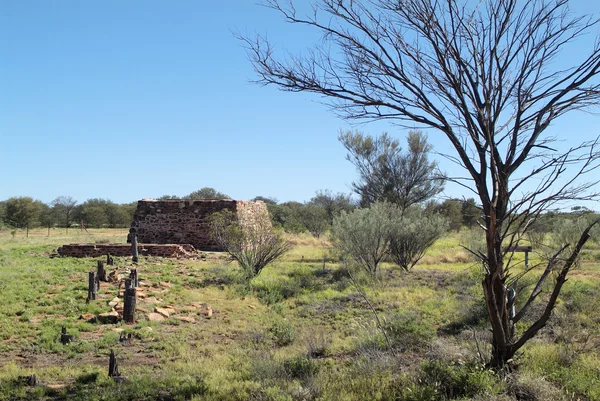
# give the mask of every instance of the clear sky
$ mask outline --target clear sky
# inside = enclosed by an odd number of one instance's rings
[[[0,0],[0,11],[0,200],[15,196],[29,196],[48,202],[60,195],[72,196],[81,202],[89,198],[105,198],[121,203],[168,194],[182,196],[202,187],[212,187],[237,199],[249,199],[258,195],[275,197],[280,201],[307,201],[319,188],[347,193],[356,173],[337,138],[339,131],[357,128],[372,135],[385,131],[403,138],[406,133],[390,125],[379,123],[357,127],[337,118],[312,95],[283,92],[249,82],[255,77],[241,42],[231,32],[267,34],[278,46],[297,51],[318,39],[305,30],[284,23],[276,13],[247,0],[205,1],[108,0],[102,1],[50,1]],[[556,128],[599,134],[597,118],[579,116]],[[574,1],[573,10],[598,13],[600,6],[587,1]],[[446,139],[432,132],[428,137],[438,151],[447,149]],[[460,196],[464,193],[449,187],[447,196]],[[450,168],[441,160],[442,169]]]

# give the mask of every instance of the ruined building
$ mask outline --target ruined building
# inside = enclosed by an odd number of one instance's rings
[[[130,243],[133,235],[137,235],[138,243],[155,244],[192,244],[197,250],[214,251],[222,251],[210,237],[208,218],[213,213],[225,210],[231,210],[241,222],[252,220],[256,214],[266,212],[266,204],[261,202],[230,200],[159,200],[145,199],[139,201],[133,218],[128,237]]]

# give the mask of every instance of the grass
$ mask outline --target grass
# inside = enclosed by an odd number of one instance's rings
[[[550,324],[523,350],[516,373],[501,375],[484,369],[477,351],[490,352],[485,340],[489,335],[481,300],[480,271],[459,246],[462,237],[453,234],[439,241],[408,275],[385,263],[377,280],[357,274],[356,287],[338,263],[329,241],[304,235],[290,237],[296,246],[283,260],[268,267],[249,284],[242,281],[235,265],[214,254],[192,260],[145,257],[138,264],[144,298],[139,298],[135,325],[90,323],[78,318],[86,313],[97,314],[111,310],[107,304],[117,293],[117,285],[103,282],[98,300],[87,303],[87,272],[95,268],[95,259],[50,258],[56,246],[73,242],[124,242],[125,230],[99,230],[60,232],[38,231],[13,236],[8,231],[0,233],[0,400],[155,400],[445,400],[600,399],[600,322],[597,312],[600,307],[600,280],[596,247],[589,250],[567,284]],[[107,375],[109,351],[115,350],[124,382],[118,383]],[[156,307],[175,307],[173,316],[160,322],[150,322],[146,316]],[[131,266],[129,258],[116,258],[115,267],[125,275]],[[65,346],[57,340],[63,325],[75,339]],[[195,305],[210,304],[214,315],[207,317]],[[35,375],[39,384],[28,387],[25,376]],[[120,342],[121,332],[131,336],[130,341]],[[193,322],[180,321],[177,317],[193,318]],[[523,269],[519,259],[513,269]]]

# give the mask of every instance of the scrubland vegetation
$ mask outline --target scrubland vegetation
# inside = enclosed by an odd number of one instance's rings
[[[71,229],[68,237],[60,232],[32,231],[27,239],[20,230],[13,237],[8,230],[0,232],[0,399],[151,400],[157,399],[248,400],[600,400],[600,270],[600,245],[589,242],[577,269],[572,272],[549,324],[519,352],[513,371],[486,369],[490,339],[489,327],[481,289],[482,270],[459,244],[474,245],[481,237],[465,228],[439,239],[408,273],[384,260],[375,277],[349,263],[341,262],[327,235],[316,238],[308,234],[286,234],[294,247],[279,261],[266,267],[250,282],[236,263],[226,261],[224,254],[204,254],[195,259],[178,260],[142,257],[137,268],[147,297],[157,300],[156,304],[137,303],[141,309],[172,305],[178,312],[162,322],[150,322],[140,309],[134,325],[89,323],[79,316],[110,311],[107,303],[117,294],[116,286],[104,285],[99,293],[104,297],[86,304],[87,272],[96,268],[94,259],[50,258],[57,245],[70,242],[124,242],[124,230],[92,230],[90,235]],[[120,372],[127,379],[120,383],[107,376],[109,350],[116,351]],[[200,302],[210,304],[214,313],[209,318],[186,306]],[[64,345],[58,342],[62,325],[74,336],[74,342]],[[129,258],[116,258],[115,268],[125,272],[131,264]],[[516,328],[525,327],[538,311],[532,310]],[[517,253],[513,272],[523,268],[523,256]],[[27,386],[25,376],[36,375],[37,386]],[[120,330],[133,335],[126,341],[120,341]],[[529,264],[534,264],[544,256],[533,254]],[[176,319],[179,315],[194,318],[192,323]]]

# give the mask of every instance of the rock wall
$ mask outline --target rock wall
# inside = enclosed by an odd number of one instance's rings
[[[109,254],[116,256],[120,256],[124,257],[131,256],[131,252],[132,246],[127,244],[68,244],[58,248],[57,252],[60,256],[73,257],[100,257]],[[195,251],[194,247],[190,245],[168,244],[140,244],[138,247],[138,253],[145,256],[174,257],[186,257],[194,255]]]
[[[222,251],[210,237],[208,218],[212,213],[228,210],[234,213],[241,222],[250,221],[257,213],[268,213],[266,206],[263,202],[228,200],[140,200],[133,218],[127,242],[131,242],[132,235],[137,235],[138,243],[175,244],[192,244],[197,250],[214,251]]]

